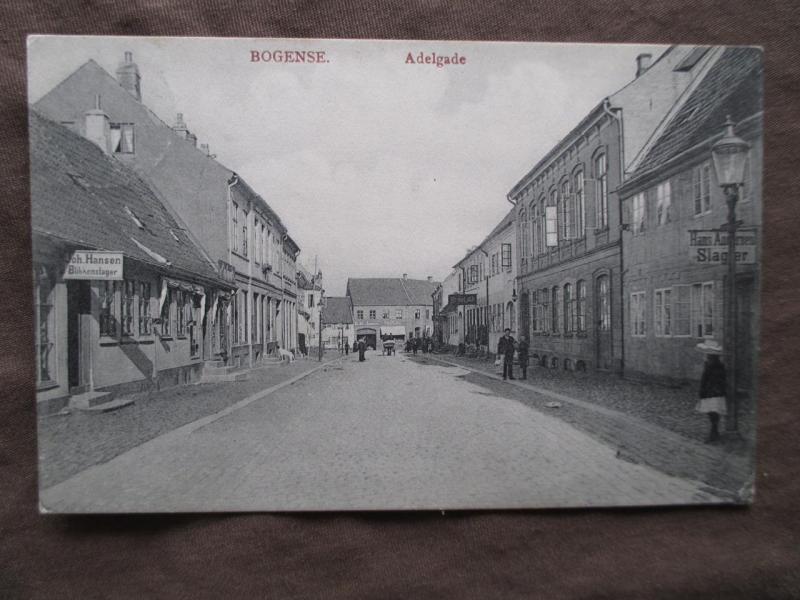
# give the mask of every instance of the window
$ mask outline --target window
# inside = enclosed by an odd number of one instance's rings
[[[231,209],[231,215],[232,221],[231,225],[232,231],[231,239],[232,243],[231,247],[234,251],[238,251],[239,245],[239,230],[238,225],[239,213],[239,209],[238,205],[234,202],[232,202]]]
[[[134,280],[124,279],[122,287],[121,310],[121,332],[123,336],[134,336],[134,309],[136,290],[136,283]]]
[[[550,298],[551,292],[548,288],[541,291],[541,304],[542,326],[542,332],[550,332],[552,324],[552,314],[550,311]]]
[[[546,247],[558,247],[558,227],[557,206],[547,206],[545,209],[545,229]]]
[[[269,249],[268,248],[269,239],[266,233],[265,227],[263,221],[260,226],[260,232],[258,229],[255,234],[260,237],[261,241],[261,260],[262,264],[268,264],[267,258]]]
[[[579,280],[576,285],[576,294],[577,298],[576,311],[576,327],[578,332],[586,332],[586,286],[585,281]]]
[[[134,153],[134,124],[130,123],[110,123],[109,129],[112,153],[129,154]]]
[[[535,217],[536,221],[536,244],[535,248],[537,255],[544,253],[545,247],[549,246],[549,237],[546,236],[547,229],[545,217],[545,200],[543,195],[536,207],[536,213]]]
[[[664,337],[672,335],[671,318],[671,289],[667,288],[665,289],[656,289],[654,295],[654,332],[657,337]]]
[[[608,185],[607,162],[605,154],[601,154],[595,158],[596,195],[597,210],[596,221],[598,229],[604,229],[608,227]]]
[[[503,269],[512,269],[512,245],[509,243],[503,243],[501,247],[501,265]]]
[[[390,313],[389,309],[383,309],[382,314],[382,318],[385,319],[389,319],[390,315]]]
[[[572,333],[575,328],[575,297],[573,293],[573,285],[568,283],[564,285],[563,302],[564,300],[564,331],[567,333]]]
[[[259,325],[258,321],[259,305],[259,294],[254,292],[252,296],[252,305],[251,310],[252,314],[251,319],[251,335],[253,343],[257,343],[260,341],[259,336]],[[313,323],[312,326],[313,329]]]
[[[713,282],[693,284],[691,294],[691,308],[692,330],[695,336],[699,338],[706,338],[713,337],[714,333],[713,324],[714,300],[714,286]]]
[[[569,180],[565,180],[561,186],[560,200],[561,216],[561,238],[567,240],[575,238],[574,215],[574,204],[570,188],[570,184]]]
[[[186,316],[185,307],[184,290],[174,289],[171,292],[176,309],[176,326],[175,331],[177,337],[185,337],[186,333]]]
[[[402,309],[396,309],[395,314],[395,319],[402,319],[404,318],[403,311]]]
[[[526,258],[529,254],[529,234],[528,232],[529,228],[528,213],[524,208],[520,213],[519,217],[520,227],[520,255]],[[494,262],[492,265],[492,274],[494,274]]]
[[[358,310],[356,311],[357,319],[362,320],[364,319],[364,311],[362,310]]]
[[[240,314],[239,325],[240,329],[239,334],[239,339],[241,343],[246,343],[248,340],[248,313],[249,299],[247,291],[242,291],[239,297],[240,301]]]
[[[369,311],[369,318],[372,319],[376,319],[376,309],[375,311],[374,309]]]
[[[414,318],[418,320],[421,318],[421,311],[420,309],[416,309],[415,312],[415,316]]]
[[[261,260],[261,239],[260,234],[261,228],[258,217],[254,217],[254,225],[253,229],[254,235],[254,261],[258,264]]]
[[[491,274],[494,275],[498,273],[498,263],[497,259],[498,257],[496,253],[491,256]]]
[[[552,316],[551,331],[554,333],[560,333],[561,315],[561,289],[557,286],[552,287]]]
[[[584,174],[582,170],[576,173],[573,178],[574,217],[575,229],[575,237],[580,238],[585,237],[585,202],[584,179]]]
[[[657,185],[656,194],[656,205],[657,225],[660,226],[667,224],[672,220],[671,215],[671,188],[669,180]]]
[[[151,284],[148,282],[139,282],[139,289],[138,324],[140,336],[149,335],[152,333],[151,302]]]
[[[631,227],[634,234],[642,233],[646,228],[646,205],[645,194],[643,193],[636,194],[632,199],[632,222]]]
[[[243,209],[242,212],[241,218],[242,224],[242,229],[241,250],[242,256],[247,257],[248,255],[248,223],[249,213]]]
[[[189,323],[188,327],[189,337],[189,345],[190,357],[194,358],[199,356],[200,352],[200,346],[197,334],[197,325],[195,319],[195,307],[192,295],[187,294],[187,313],[189,316]]]
[[[99,296],[99,316],[100,336],[116,337],[115,298],[116,282],[110,281],[103,281],[100,283]]]
[[[644,337],[646,333],[645,320],[645,311],[646,293],[645,291],[631,293],[630,315],[631,331],[633,337]]]
[[[710,165],[706,163],[693,169],[692,176],[693,203],[694,215],[699,215],[707,213],[711,211],[710,190]]]
[[[314,295],[313,293],[308,295],[308,307],[313,309],[315,300],[314,298]]]
[[[611,318],[610,295],[609,277],[605,274],[597,278],[597,301],[598,313],[597,317],[598,329],[601,331],[609,331],[611,327]]]
[[[426,320],[430,320],[430,309],[426,309],[425,312],[425,318]]]
[[[54,315],[52,296],[52,286],[46,274],[36,278],[35,287],[35,308],[37,332],[36,337],[37,384],[47,383],[55,381],[54,346]]]

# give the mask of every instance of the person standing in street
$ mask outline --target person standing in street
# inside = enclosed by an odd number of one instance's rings
[[[720,440],[719,427],[720,415],[727,415],[726,392],[726,369],[720,359],[722,349],[719,343],[713,340],[706,340],[695,347],[706,356],[700,386],[699,394],[700,398],[696,406],[697,411],[708,415],[711,429],[705,443],[715,443]]]
[[[359,362],[363,362],[365,361],[365,357],[366,343],[365,341],[362,337],[358,342],[358,343]]]
[[[513,361],[515,346],[515,339],[510,335],[511,329],[507,327],[504,331],[504,336],[500,340],[498,344],[497,354],[503,357],[503,380],[509,379],[514,380],[513,371]]]
[[[417,338],[413,338],[412,343],[412,351],[414,356],[418,355],[417,354],[418,349],[419,345],[419,339]]]
[[[529,344],[527,340],[527,337],[524,333],[520,338],[517,348],[519,365],[522,373],[521,378],[523,380],[527,380],[527,371],[529,359]]]
[[[344,344],[344,351],[346,356],[349,355],[350,346],[349,345],[349,341],[346,340]]]

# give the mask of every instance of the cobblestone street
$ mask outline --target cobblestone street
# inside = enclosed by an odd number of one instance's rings
[[[459,367],[430,363],[426,365],[400,354],[392,358],[369,352],[366,364],[350,357],[340,365],[327,367],[269,394],[246,397],[218,412],[188,423],[43,490],[40,501],[47,510],[71,512],[364,509],[602,506],[717,502],[728,498],[698,479],[672,476],[620,456],[616,447],[568,423],[487,386],[487,380]]]

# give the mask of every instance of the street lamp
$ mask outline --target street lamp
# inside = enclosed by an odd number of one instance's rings
[[[319,323],[318,336],[318,359],[321,363],[323,356],[323,342],[322,337],[324,328],[323,325],[323,313],[326,303],[326,298],[321,293],[318,304],[319,313],[319,317],[318,321]]]
[[[727,376],[726,384],[729,416],[726,420],[726,430],[735,433],[738,429],[738,402],[736,396],[736,334],[737,322],[736,273],[736,233],[738,224],[736,217],[736,205],[739,198],[739,188],[744,185],[745,168],[750,145],[734,134],[734,122],[728,116],[724,125],[725,129],[723,137],[714,144],[711,149],[712,159],[718,184],[723,189],[728,209],[728,219],[723,228],[727,233],[727,265],[728,269],[726,286],[725,319],[725,351],[727,366],[726,372]]]

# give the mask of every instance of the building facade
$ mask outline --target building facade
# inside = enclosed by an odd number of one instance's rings
[[[740,224],[737,236],[737,251],[743,251],[736,268],[737,316],[736,372],[740,391],[752,391],[758,335],[758,248],[762,230],[761,218],[763,137],[762,77],[761,52],[751,48],[718,49],[716,60],[682,105],[676,107],[661,131],[653,137],[639,166],[620,191],[627,223],[624,242],[626,320],[625,325],[625,375],[680,383],[700,379],[703,361],[693,349],[697,343],[711,337],[725,346],[725,314],[727,273],[727,236],[721,229],[728,217],[725,197],[717,183],[710,148],[722,135],[724,123],[729,116],[735,123],[735,133],[750,144],[745,184],[735,211]]]
[[[437,288],[436,296],[441,306],[435,309],[437,320],[434,326],[438,326],[437,342],[441,345],[456,348],[463,342],[464,322],[464,306],[455,301],[451,302],[455,295],[463,292],[463,272],[459,269],[453,269]]]
[[[342,349],[346,343],[352,348],[356,338],[352,307],[348,296],[343,297],[326,297],[321,316],[323,345],[327,349]]]
[[[233,294],[222,294],[212,302],[218,312],[215,318],[216,330],[206,340],[209,354],[232,364],[252,364],[278,346],[295,349],[297,342],[297,319],[296,259],[300,250],[275,212],[241,177],[215,160],[207,144],[199,144],[187,127],[182,114],[178,114],[172,126],[166,124],[142,102],[142,77],[131,53],[127,52],[113,77],[91,59],[35,103],[35,108],[49,118],[81,134],[95,135],[85,131],[84,113],[94,105],[106,115],[99,129],[107,134],[109,153],[129,166],[145,180],[164,203],[186,226],[186,234],[205,251],[217,266],[219,276],[234,284]]]
[[[298,264],[297,282],[298,294],[298,349],[305,354],[312,353],[319,347],[320,339],[321,322],[320,317],[321,307],[324,300],[324,291],[322,285],[322,276],[321,272],[313,274]]]
[[[508,198],[516,207],[519,329],[529,333],[531,363],[570,371],[592,369],[622,371],[624,362],[623,305],[621,234],[623,226],[618,190],[624,181],[626,170],[637,160],[647,140],[646,135],[658,127],[667,113],[708,65],[708,50],[673,46],[653,63],[647,54],[637,58],[636,78],[616,93],[604,99],[510,190]]]
[[[206,337],[213,335],[216,299],[231,292],[231,285],[220,278],[212,262],[185,232],[185,225],[173,217],[146,182],[109,153],[103,111],[89,107],[83,124],[89,140],[31,110],[29,123],[31,172],[31,193],[36,330],[36,372],[37,400],[44,413],[62,408],[68,403],[79,409],[101,404],[120,394],[196,381],[202,376],[204,360],[210,358]]]
[[[388,337],[401,341],[411,338],[431,337],[433,330],[433,303],[432,294],[438,284],[431,276],[425,280],[409,279],[405,273],[402,278],[349,278],[347,284],[347,295],[350,299],[353,310],[357,338],[364,339],[369,347],[376,349],[380,348],[380,341]]]

